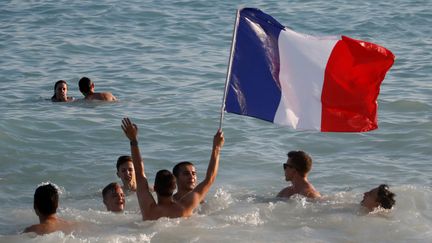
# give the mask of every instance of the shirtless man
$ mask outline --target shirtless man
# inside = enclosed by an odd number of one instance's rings
[[[169,170],[161,170],[157,172],[155,180],[154,189],[157,195],[157,204],[150,192],[147,179],[144,168],[144,163],[141,157],[137,137],[138,129],[136,125],[131,122],[127,117],[122,120],[122,128],[126,136],[130,141],[132,158],[135,169],[137,184],[137,195],[143,220],[155,220],[162,217],[174,218],[183,217],[188,217],[192,215],[194,209],[198,207],[210,189],[215,180],[217,174],[219,163],[220,151],[224,143],[224,138],[222,130],[218,130],[213,139],[213,147],[205,179],[179,201],[174,201],[172,196],[175,189],[175,177]]]
[[[195,188],[197,180],[197,176],[195,167],[194,167],[193,163],[186,161],[182,161],[184,162],[180,162],[174,166],[173,171],[173,175],[175,176],[176,180],[177,188],[177,192],[173,195],[174,201],[178,201]]]
[[[124,195],[122,187],[117,183],[114,182],[109,184],[104,188],[102,192],[103,202],[107,209],[107,211],[116,212],[121,212],[124,210],[125,204],[125,195]]]
[[[133,159],[129,156],[125,155],[119,157],[116,164],[117,172],[117,176],[122,180],[123,186],[123,191],[127,193],[134,192],[136,191],[136,185],[135,172],[132,160]]]
[[[395,194],[391,192],[386,184],[382,184],[377,187],[372,189],[369,191],[364,193],[364,196],[362,201],[361,202],[361,206],[362,206],[370,212],[379,207],[381,207],[385,209],[391,209],[395,203],[395,198],[394,200]]]
[[[317,198],[321,196],[319,192],[314,188],[312,184],[308,181],[307,176],[312,166],[312,160],[310,156],[306,153],[302,151],[291,151],[287,154],[288,158],[287,162],[283,165],[285,176],[286,181],[291,181],[292,185],[283,189],[278,193],[277,197],[281,197],[288,198],[295,194],[303,195],[308,198]]]
[[[46,184],[38,187],[35,192],[34,197],[34,209],[36,214],[39,218],[40,223],[27,227],[24,231],[24,233],[33,232],[39,235],[48,234],[57,231],[62,231],[66,234],[68,234],[73,230],[74,224],[72,223],[57,217],[56,212],[58,205],[58,200],[59,198],[57,189],[54,185],[50,184]]]
[[[95,93],[94,90],[94,84],[90,79],[86,77],[82,77],[79,81],[79,89],[81,93],[85,96],[85,100],[92,100],[111,101],[117,101],[116,97],[111,94],[113,93],[107,92],[103,92]]]

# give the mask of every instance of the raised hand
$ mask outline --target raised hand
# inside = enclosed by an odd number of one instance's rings
[[[126,117],[122,120],[122,124],[121,126],[127,138],[131,141],[136,141],[137,139],[138,132],[138,128],[136,124],[132,123],[130,119]]]
[[[214,135],[213,144],[213,148],[217,148],[221,149],[224,144],[224,135],[221,129],[218,129],[217,133]]]

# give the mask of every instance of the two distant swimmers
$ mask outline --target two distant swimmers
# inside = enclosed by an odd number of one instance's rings
[[[84,100],[89,100],[112,101],[116,101],[117,99],[112,93],[108,92],[95,92],[95,87],[94,83],[90,79],[86,77],[82,77],[79,81],[79,88],[80,92],[84,95]],[[72,97],[67,97],[68,87],[66,80],[60,80],[55,83],[54,88],[54,94],[51,98],[51,102],[69,102],[76,100]]]
[[[312,159],[308,154],[303,151],[291,151],[287,154],[288,160],[283,165],[284,172],[286,181],[290,181],[292,185],[283,189],[278,193],[277,197],[284,198],[289,198],[296,194],[301,195],[307,198],[316,199],[321,197],[320,193],[317,191],[309,181],[307,177],[312,167]],[[363,200],[361,201],[360,205],[368,211],[371,212],[378,208],[391,209],[395,203],[395,194],[389,190],[389,188],[386,184],[382,184],[377,187],[372,189],[364,194]]]

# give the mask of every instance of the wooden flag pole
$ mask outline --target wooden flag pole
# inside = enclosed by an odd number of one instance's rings
[[[232,41],[230,51],[229,61],[227,69],[227,73],[226,78],[224,91],[222,103],[221,108],[220,121],[219,125],[219,129],[223,128],[222,127],[222,123],[224,115],[225,105],[226,96],[227,94],[228,84],[231,74],[231,68],[233,56],[235,45],[237,33],[237,29],[239,20],[239,15],[240,9],[237,10],[235,25],[234,23],[234,25],[232,37]]]

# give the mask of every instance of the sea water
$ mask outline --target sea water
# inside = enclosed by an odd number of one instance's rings
[[[196,0],[132,1],[105,0],[91,1],[5,0],[0,3],[0,242],[432,242],[432,167],[431,163],[432,127],[432,11],[432,2],[400,0],[388,1],[276,1],[200,1]],[[239,7],[257,7],[296,31],[317,36],[344,35],[384,45],[396,55],[396,61],[384,80],[379,97],[379,129],[366,133],[326,133],[297,131],[248,117],[226,114],[223,123],[226,142],[222,151],[219,175],[199,213],[187,219],[160,219],[156,221],[142,222],[135,194],[128,196],[124,214],[107,213],[101,200],[101,189],[110,182],[117,181],[115,165],[117,157],[130,153],[129,144],[120,127],[122,117],[129,117],[138,125],[141,151],[146,164],[146,171],[151,183],[157,170],[164,168],[170,169],[179,161],[189,160],[196,164],[199,180],[204,177],[211,150],[212,138],[218,127],[235,13]],[[25,227],[39,222],[33,210],[33,193],[38,184],[49,181],[55,183],[61,190],[59,216],[78,223],[83,227],[69,235],[58,232],[42,236],[20,234]],[[276,194],[289,184],[285,182],[282,167],[289,150],[305,150],[312,156],[314,164],[309,179],[325,198],[314,203],[298,196],[288,200],[275,200]],[[96,91],[109,91],[120,99],[115,103],[51,103],[55,80],[68,80],[70,97],[81,98],[77,83],[83,75],[94,79]],[[396,205],[391,211],[364,214],[359,206],[363,193],[382,183],[387,183],[396,194]]]

